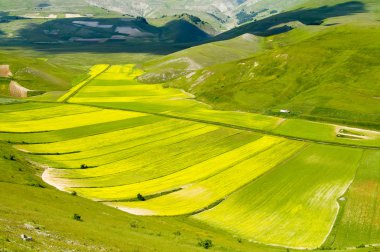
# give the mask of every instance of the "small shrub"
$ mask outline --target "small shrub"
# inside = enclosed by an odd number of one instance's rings
[[[358,248],[365,248],[365,245],[363,244],[361,244],[356,247]]]
[[[206,249],[208,249],[212,247],[213,245],[212,240],[206,239],[207,240],[202,240],[198,242],[198,245]]]
[[[137,222],[133,221],[135,222],[131,222],[130,225],[131,228],[138,228],[138,226]]]
[[[9,159],[10,160],[15,161],[16,159],[14,155],[12,154],[10,154]]]
[[[179,231],[177,231],[173,233],[174,235],[179,236],[181,235],[181,232]]]
[[[238,243],[242,243],[244,241],[240,238],[237,238]]]
[[[81,164],[80,168],[83,169],[87,169],[89,167],[85,164]]]
[[[137,195],[137,199],[140,201],[145,201],[145,199],[139,192]]]
[[[70,194],[73,196],[76,196],[77,194],[77,192],[76,191],[72,191]]]
[[[82,221],[81,216],[80,215],[75,213],[73,216],[73,219],[77,221]]]

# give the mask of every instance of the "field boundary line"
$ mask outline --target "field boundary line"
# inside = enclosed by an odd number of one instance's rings
[[[177,119],[191,121],[200,123],[209,124],[241,130],[259,133],[262,134],[274,136],[281,137],[292,140],[328,145],[346,147],[362,149],[367,149],[380,150],[380,146],[357,145],[328,141],[315,140],[311,139],[297,137],[273,132],[269,130],[256,129],[244,126],[230,124],[226,123],[211,121],[200,119],[166,114],[155,112],[150,112],[132,109],[122,108],[114,108],[100,105],[80,103],[76,103],[70,102],[70,104],[74,104],[78,105],[96,107],[104,109],[116,110],[134,112],[142,113],[164,117]]]
[[[60,102],[66,102],[71,98],[76,95],[79,91],[94,79],[104,72],[110,68],[110,65],[105,65],[103,69],[97,73],[93,75],[92,75],[77,85],[70,89],[67,93],[60,97],[57,101]]]
[[[338,226],[337,226],[340,222],[342,219],[344,213],[348,198],[348,194],[350,191],[351,187],[355,181],[357,177],[362,161],[364,158],[365,150],[362,150],[361,156],[358,161],[356,165],[356,169],[352,179],[343,194],[336,198],[335,203],[336,203],[338,207],[338,211],[334,219],[332,226],[331,226],[329,231],[326,235],[321,245],[319,246],[331,246],[335,243],[336,237],[336,233]],[[344,202],[340,202],[339,198],[343,198],[341,197],[346,197],[346,199]],[[333,239],[334,240],[329,240],[329,238]],[[331,244],[326,244],[329,243]]]

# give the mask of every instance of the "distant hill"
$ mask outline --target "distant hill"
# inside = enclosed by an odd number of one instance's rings
[[[301,117],[316,120],[331,121],[380,129],[380,105],[379,64],[380,48],[377,42],[380,38],[379,11],[379,3],[369,0],[364,2],[354,1],[337,1],[324,1],[328,6],[319,6],[312,2],[305,3],[304,8],[299,10],[281,13],[265,19],[242,26],[222,34],[215,38],[223,41],[247,33],[254,34],[262,38],[261,50],[246,56],[246,59],[227,62],[220,61],[193,71],[182,77],[166,84],[184,89],[196,95],[197,98],[221,109],[249,111],[277,115],[282,108],[291,111],[290,116]],[[174,62],[174,55],[181,57],[179,52],[169,57]]]
[[[87,2],[110,10],[135,16],[142,16],[152,18],[158,18],[167,15],[173,15],[185,13],[191,14],[199,17],[203,20],[213,25],[214,29],[225,30],[241,24],[266,17],[283,11],[291,9],[298,5],[308,0],[289,0],[285,1],[271,0],[207,0],[203,1],[189,0],[166,0],[162,1],[156,0],[129,1],[117,0],[86,0]]]
[[[141,81],[150,83],[165,82],[169,80],[174,79],[192,72],[218,63],[222,63],[245,58],[263,49],[263,39],[259,37],[249,34],[244,34],[244,35],[228,40],[227,40],[204,44],[179,51],[178,52],[149,61],[143,64],[144,69],[149,72],[149,73],[141,77]]]

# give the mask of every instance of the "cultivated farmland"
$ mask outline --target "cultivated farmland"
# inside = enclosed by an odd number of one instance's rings
[[[0,139],[8,142],[31,164],[44,169],[42,177],[44,181],[64,191],[97,201],[135,215],[162,216],[190,216],[189,220],[229,232],[252,242],[294,248],[316,248],[328,243],[332,246],[342,248],[364,244],[374,244],[379,240],[376,222],[379,216],[377,205],[378,186],[376,180],[368,181],[368,174],[378,174],[380,132],[336,125],[232,111],[217,111],[195,100],[193,96],[181,90],[165,87],[159,84],[140,84],[136,78],[144,73],[134,65],[104,65],[93,66],[88,76],[55,103],[42,103],[32,99],[25,103],[5,105],[1,107]],[[370,185],[364,193],[361,188],[364,183]]]

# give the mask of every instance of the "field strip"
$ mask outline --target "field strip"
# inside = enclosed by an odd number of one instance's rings
[[[31,101],[27,101],[29,102],[24,102],[28,104],[26,107],[24,103],[10,104],[2,104],[0,107],[0,114],[3,114],[17,112],[22,112],[24,113],[29,111],[30,110],[45,108],[50,108],[60,106],[62,105],[58,103],[54,103],[40,102],[42,103]]]
[[[149,196],[150,195],[172,190],[178,188],[182,187],[195,182],[206,179],[231,167],[271,147],[277,143],[273,142],[266,144],[269,138],[264,136],[260,139],[244,145],[202,162],[194,165],[175,173],[162,177],[134,184],[100,188],[71,188],[74,190],[88,197],[99,199],[99,197],[106,197],[106,200],[119,200],[135,198],[138,193]]]
[[[45,131],[56,130],[75,127],[105,122],[114,121],[130,118],[137,117],[145,116],[146,114],[135,112],[127,112],[112,110],[99,110],[101,111],[90,112],[85,114],[75,115],[71,115],[54,118],[37,120],[24,121],[20,122],[4,122],[0,124],[0,132],[38,132]]]
[[[305,138],[301,138],[288,135],[284,134],[276,133],[270,131],[242,126],[231,124],[220,122],[211,121],[202,119],[198,119],[181,116],[162,113],[156,112],[148,112],[134,109],[118,108],[110,108],[106,106],[102,106],[98,104],[86,104],[87,106],[91,106],[103,108],[107,108],[113,110],[118,110],[136,112],[149,114],[159,116],[177,119],[191,121],[200,123],[209,124],[226,127],[247,131],[274,136],[282,137],[291,140],[320,144],[325,145],[340,146],[353,148],[370,149],[380,150],[380,146],[361,145],[357,145],[330,141],[322,141]],[[84,105],[79,103],[73,103],[71,104]]]
[[[254,180],[283,161],[291,156],[305,145],[302,143],[285,140],[274,140],[278,144],[271,148],[245,161],[210,178],[197,183],[191,184],[179,191],[146,201],[136,202],[108,202],[107,204],[133,214],[138,214],[141,209],[148,211],[153,215],[164,216],[170,216],[190,214],[201,211],[214,203],[223,199],[228,195]]]
[[[264,176],[231,195],[230,197],[214,208],[194,216],[195,218],[243,237],[250,239],[255,242],[302,249],[311,249],[321,246],[333,225],[339,210],[337,201],[346,191],[354,177],[358,163],[362,155],[363,150],[320,145],[310,145],[291,159],[272,170]]]
[[[75,107],[67,107],[64,111],[61,107],[60,109],[51,108],[31,110],[26,115],[23,111],[22,113],[18,112],[9,113],[5,115],[1,115],[2,117],[2,122],[11,122],[15,123],[24,121],[39,120],[46,119],[50,119],[63,116],[78,115],[84,115],[91,112],[101,111],[102,110],[98,108],[90,109],[91,108],[86,109],[82,109],[82,110]]]
[[[181,128],[176,131],[169,131],[153,135],[154,136],[145,136],[141,138],[137,138],[129,141],[110,146],[106,146],[100,150],[98,149],[92,149],[87,151],[64,155],[65,156],[57,155],[52,156],[52,155],[33,157],[29,157],[34,161],[52,166],[57,169],[79,169],[81,164],[85,164],[90,168],[97,167],[103,165],[108,165],[141,153],[149,150],[158,146],[162,146],[165,144],[169,144],[176,143],[194,136],[195,131],[200,131],[204,132],[204,128],[208,127],[210,126],[198,124]],[[102,150],[107,152],[105,153],[100,151]],[[75,156],[75,160],[71,158]],[[65,160],[66,155],[68,160]],[[113,148],[116,151],[112,151]]]
[[[31,153],[35,152],[42,153],[46,151],[46,153],[50,153],[74,151],[82,151],[100,148],[100,147],[109,146],[127,141],[128,140],[133,140],[142,137],[161,133],[169,130],[173,130],[177,127],[181,128],[182,127],[194,125],[194,123],[183,121],[171,120],[167,120],[156,122],[150,124],[146,124],[139,126],[116,131],[95,135],[63,141],[46,144],[22,145],[15,145],[16,148],[25,150]]]
[[[87,151],[91,153],[84,152],[74,153],[70,155],[60,156],[50,156],[33,158],[34,161],[41,163],[45,163],[58,169],[78,169],[81,164],[85,164],[90,168],[97,167],[103,165],[108,165],[130,157],[150,150],[159,146],[163,146],[165,144],[171,144],[180,142],[183,139],[187,139],[187,134],[199,129],[207,127],[206,125],[193,125],[195,126],[185,128],[174,132],[170,131],[164,134],[158,134],[152,137],[147,137],[130,141],[124,144],[120,144],[116,146],[110,146],[106,149],[106,153],[98,152],[98,149]],[[65,156],[69,156],[69,160],[64,160]],[[112,153],[112,148],[117,149]],[[71,159],[74,155],[77,159]]]
[[[57,102],[66,102],[73,96],[80,91],[81,87],[82,88],[98,76],[105,71],[111,66],[104,64],[102,65],[97,65],[93,67],[92,68],[90,72],[90,76],[85,80],[75,86],[68,92],[57,100]]]
[[[120,97],[110,96],[102,97],[104,96],[95,97],[97,96],[85,97],[74,97],[70,99],[70,103],[76,104],[77,103],[83,103],[85,104],[90,103],[95,103],[99,102],[106,103],[110,103],[131,102],[151,102],[157,100],[155,101],[164,102],[165,100],[178,99],[184,99],[188,98],[188,96],[184,94],[168,94],[170,95],[150,96],[126,96]]]
[[[224,138],[217,142],[198,147],[195,151],[185,150],[163,159],[153,160],[139,165],[132,170],[122,171],[117,173],[107,174],[95,177],[76,177],[71,179],[72,187],[102,188],[109,187],[124,186],[122,185],[137,183],[167,176],[174,173],[187,169],[199,163],[201,163],[213,158],[221,155],[241,146],[243,144],[247,143],[251,139],[241,142],[237,142],[236,140],[248,139],[245,134],[237,133]],[[228,143],[235,140],[235,143],[230,146],[227,146]],[[68,184],[68,179],[65,179],[65,183]]]
[[[341,199],[340,202],[343,206],[341,210],[341,214],[334,226],[334,228],[330,236],[326,242],[328,246],[335,246],[340,248],[353,247],[363,244],[369,245],[378,242],[380,238],[380,226],[377,224],[380,223],[380,207],[379,209],[380,199],[379,195],[380,191],[380,151],[365,150],[357,171],[355,178],[348,191]]]
[[[160,117],[152,115],[147,115],[143,117],[136,117],[130,118],[107,122],[96,123],[88,125],[80,126],[52,131],[42,132],[38,133],[32,132],[33,133],[22,132],[0,133],[0,140],[7,141],[11,143],[18,144],[44,144],[74,139],[89,136],[93,136],[106,133],[125,129],[135,127],[160,121],[166,120],[168,119],[164,117]]]
[[[205,148],[212,148],[208,151],[219,151],[220,148],[229,148],[225,143],[218,143],[220,131],[212,126],[206,126],[206,127],[187,133],[186,136],[178,141],[172,138],[172,145],[160,145],[146,152],[138,153],[130,157],[110,164],[89,169],[55,169],[56,177],[69,178],[92,178],[115,174],[122,172],[129,172],[132,178],[139,178],[147,176],[155,176],[162,173],[174,170],[179,168],[171,165],[174,161],[178,161],[178,163],[183,165],[185,162],[190,162],[209,154],[206,152],[200,152]],[[191,156],[192,153],[199,153],[196,158],[184,160],[180,158],[180,153],[186,153]],[[163,166],[161,170],[157,169],[157,166]],[[223,145],[218,149],[216,144]],[[229,135],[235,135],[238,133],[232,133]],[[222,139],[227,138],[227,136],[223,136]],[[136,171],[136,173],[130,173],[132,171]],[[188,145],[190,144],[194,144],[194,146]]]

